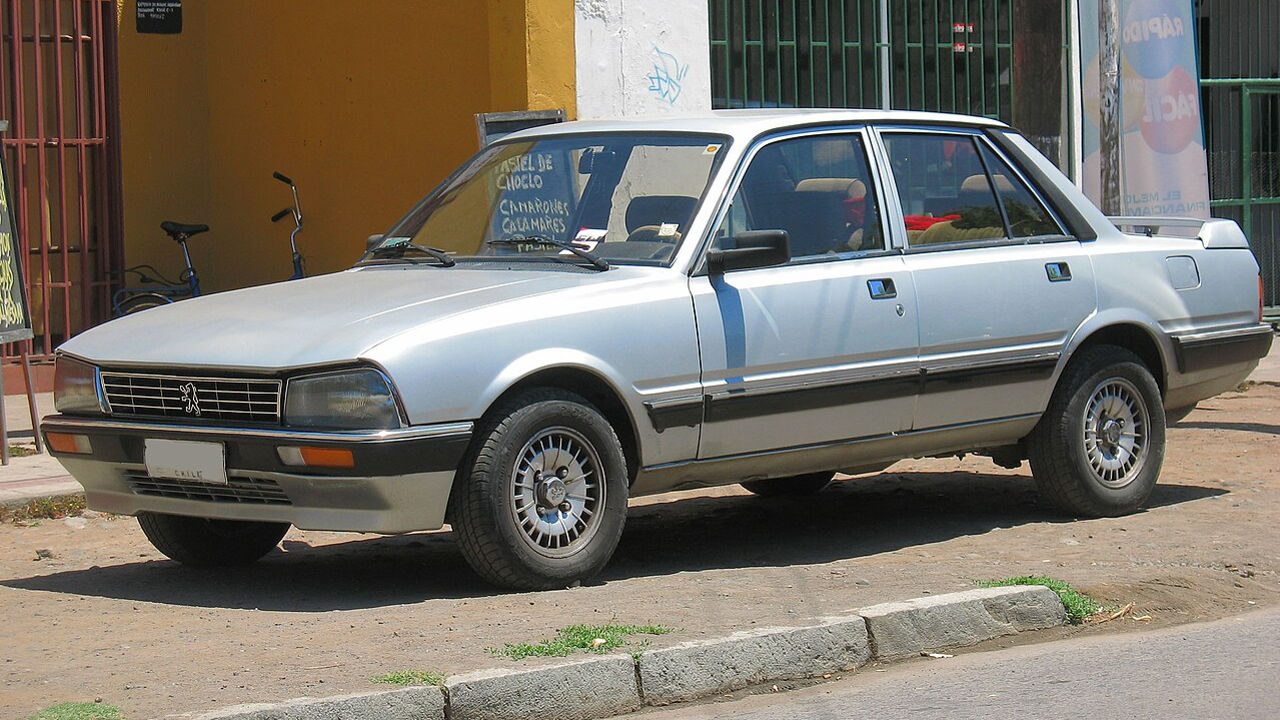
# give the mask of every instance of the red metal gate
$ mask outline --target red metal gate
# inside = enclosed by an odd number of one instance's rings
[[[47,360],[61,341],[107,317],[112,273],[121,257],[119,160],[116,73],[116,0],[0,0],[0,119],[10,120],[11,128],[1,139],[8,169],[33,323],[34,339],[24,344],[34,360]],[[5,355],[18,354],[18,345],[5,346]]]

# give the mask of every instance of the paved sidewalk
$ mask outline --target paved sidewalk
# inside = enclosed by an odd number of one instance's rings
[[[1258,366],[1248,379],[1254,382],[1264,382],[1280,384],[1280,336],[1274,340],[1269,354],[1261,360]]]
[[[0,466],[0,506],[22,505],[33,499],[84,492],[80,484],[67,474],[60,463],[47,454],[41,454],[22,457],[11,457],[9,466]],[[6,428],[11,446],[34,448],[34,440],[26,395],[10,395],[5,397]],[[54,413],[52,393],[37,394],[37,406],[40,417]]]
[[[82,487],[68,475],[57,461],[46,454],[12,458],[9,466],[0,468],[0,505],[21,504],[36,498],[82,492]],[[30,420],[25,395],[6,396],[5,409],[11,445],[29,446],[33,443]],[[1258,367],[1249,377],[1249,381],[1270,383],[1280,385],[1280,339],[1277,339],[1267,357],[1263,358]],[[37,402],[41,416],[54,413],[51,392],[37,395]]]

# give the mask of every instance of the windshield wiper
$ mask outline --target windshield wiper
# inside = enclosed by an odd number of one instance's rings
[[[427,255],[437,261],[444,267],[453,267],[457,262],[443,250],[414,243],[409,239],[405,239],[382,245],[369,251],[370,258],[402,257],[410,250],[415,250]]]
[[[570,252],[585,260],[598,270],[604,271],[610,269],[609,262],[592,252],[569,242],[562,241],[539,235],[530,235],[522,238],[499,238],[486,241],[491,245],[538,245],[550,247],[557,247]]]

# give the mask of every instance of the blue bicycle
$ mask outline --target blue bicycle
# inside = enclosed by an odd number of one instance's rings
[[[176,281],[168,279],[153,266],[148,264],[137,265],[120,271],[123,276],[136,276],[136,284],[127,284],[112,295],[113,316],[117,317],[201,295],[199,276],[192,262],[187,243],[192,236],[209,231],[209,226],[204,224],[186,224],[169,221],[163,221],[160,228],[181,247],[186,266]],[[296,237],[303,227],[303,220],[296,186],[290,178],[275,171],[272,176],[291,188],[293,205],[283,209],[270,218],[273,223],[291,214],[295,224],[290,236],[293,272],[290,281],[304,277],[305,258],[297,250]]]

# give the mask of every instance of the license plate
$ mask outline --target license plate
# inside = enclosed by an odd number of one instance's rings
[[[145,439],[144,444],[144,460],[148,473],[152,477],[224,485],[228,483],[226,472],[225,449],[222,443]]]

